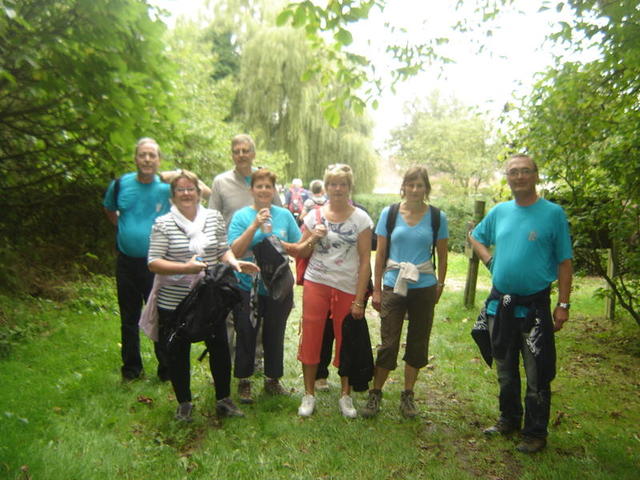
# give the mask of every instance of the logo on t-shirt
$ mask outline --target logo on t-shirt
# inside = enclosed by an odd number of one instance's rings
[[[536,241],[537,237],[537,232],[535,231],[531,231],[528,236],[528,240],[531,241]]]

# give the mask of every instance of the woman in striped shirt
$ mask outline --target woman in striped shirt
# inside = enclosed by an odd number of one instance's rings
[[[202,207],[200,203],[200,192],[197,175],[184,170],[171,181],[172,205],[169,213],[157,218],[151,233],[148,263],[149,269],[156,274],[157,281],[154,288],[156,295],[160,343],[166,344],[173,312],[180,302],[189,292],[193,279],[205,269],[209,263],[226,262],[238,272],[253,273],[258,270],[255,264],[237,260],[227,243],[226,228],[220,212]],[[205,342],[210,354],[210,365],[216,392],[216,409],[219,416],[243,416],[242,411],[237,408],[230,397],[231,363],[225,326],[221,321],[214,336]],[[190,343],[181,343],[171,352],[168,360],[171,380],[179,404],[176,415],[177,420],[190,421],[193,407],[190,386]]]

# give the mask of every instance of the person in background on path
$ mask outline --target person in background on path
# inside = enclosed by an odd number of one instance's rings
[[[310,416],[315,408],[315,383],[325,323],[330,311],[336,342],[334,365],[339,367],[342,336],[342,323],[349,313],[356,319],[364,318],[364,301],[370,276],[371,231],[373,224],[370,217],[362,210],[353,206],[350,201],[350,194],[353,188],[353,173],[348,165],[337,164],[325,172],[324,182],[329,201],[320,210],[320,216],[308,215],[304,221],[305,229],[299,246],[306,256],[310,256],[304,278],[302,331],[299,348],[298,357],[302,364],[305,393],[297,413],[304,418]],[[357,413],[350,395],[350,385],[347,377],[341,377],[341,396],[339,400],[340,411],[346,418],[355,418]]]
[[[254,201],[250,185],[252,173],[259,169],[253,165],[256,155],[255,144],[251,136],[244,134],[238,134],[231,139],[231,152],[234,168],[224,172],[214,177],[211,188],[211,194],[209,198],[209,208],[220,211],[223,216],[225,224],[229,227],[233,214],[240,209],[252,205]],[[235,327],[232,313],[227,320],[227,334],[232,355],[234,350],[235,340]],[[277,206],[282,206],[279,196],[274,195],[272,203]],[[257,345],[257,358],[261,359],[262,355],[260,339]]]
[[[435,307],[443,292],[447,271],[448,245],[448,227],[446,215],[439,210],[435,212],[428,203],[431,186],[426,168],[418,166],[411,168],[405,173],[401,188],[401,201],[391,233],[387,226],[391,207],[386,207],[382,212],[376,228],[378,242],[374,272],[373,307],[381,313],[381,344],[378,350],[375,364],[374,381],[366,406],[361,410],[362,417],[372,417],[378,414],[382,397],[382,389],[391,371],[397,367],[397,359],[405,314],[409,314],[404,361],[404,387],[400,400],[400,412],[406,418],[413,418],[419,414],[414,400],[414,388],[420,369],[427,365],[429,341],[432,327]],[[432,218],[434,214],[439,215],[439,227],[434,237]],[[437,259],[437,270],[433,265],[431,255],[434,242]]]
[[[296,178],[292,181],[290,189],[285,192],[285,205],[294,216],[299,225],[301,221],[300,217],[303,211],[305,201],[309,198],[309,194],[303,187],[302,179]]]
[[[197,175],[184,170],[171,181],[172,207],[168,213],[156,219],[151,234],[148,261],[148,268],[159,277],[154,285],[148,308],[157,308],[157,321],[159,333],[159,343],[166,345],[170,334],[174,310],[188,294],[194,278],[211,264],[221,261],[227,263],[238,272],[253,273],[258,271],[256,264],[237,260],[227,243],[226,228],[220,212],[200,206],[200,192]],[[220,322],[213,337],[205,341],[209,354],[209,361],[216,392],[216,410],[219,416],[244,416],[230,398],[231,361],[224,323]],[[190,342],[181,342],[167,354],[169,374],[178,404],[176,419],[183,421],[191,421],[193,408],[190,384]]]
[[[239,379],[238,386],[238,395],[241,403],[253,403],[251,377],[255,370],[255,352],[258,332],[262,330],[262,343],[264,351],[264,391],[272,395],[284,395],[288,393],[279,382],[283,374],[284,340],[287,321],[293,305],[293,287],[283,298],[273,299],[261,280],[257,286],[257,291],[253,292],[253,279],[250,275],[239,274],[243,300],[234,310],[236,333],[236,342],[234,376]],[[273,198],[276,194],[276,175],[267,169],[260,169],[252,174],[251,189],[254,199],[253,205],[240,209],[233,215],[229,229],[229,241],[236,257],[249,261],[254,260],[251,249],[266,237],[273,235],[277,236],[285,247],[300,240],[301,233],[291,213],[287,209],[272,205]],[[257,318],[252,319],[252,295],[257,295]]]
[[[486,315],[491,348],[490,355],[495,359],[499,386],[499,400],[500,416],[496,424],[483,431],[487,436],[511,434],[520,430],[524,413],[524,425],[521,442],[515,447],[522,453],[534,453],[543,449],[546,445],[550,412],[551,392],[550,385],[555,375],[556,354],[554,332],[560,330],[569,317],[572,276],[572,247],[566,214],[560,206],[538,196],[535,185],[539,182],[538,167],[531,157],[519,154],[511,157],[506,164],[506,177],[514,199],[495,206],[470,234],[469,239],[476,254],[492,273],[492,289],[481,315]],[[527,382],[523,411],[519,361],[521,355]],[[557,278],[558,302],[551,312],[551,285]]]
[[[322,180],[317,179],[310,182],[310,188],[311,196],[304,201],[302,213],[301,213],[299,218],[299,222],[302,223],[307,213],[315,208],[322,206],[326,203],[327,199],[324,190],[324,185]]]

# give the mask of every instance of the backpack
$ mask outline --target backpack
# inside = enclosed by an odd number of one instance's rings
[[[302,196],[302,192],[303,192],[302,188],[298,188],[290,187],[290,200],[288,205],[288,209],[294,214],[298,214],[299,215],[302,211],[304,202]]]
[[[440,225],[440,209],[430,204],[432,236],[433,240],[431,251],[431,258],[433,265],[434,273],[436,269],[436,248],[437,236]],[[391,240],[391,234],[395,227],[396,221],[399,211],[400,203],[394,203],[389,208],[386,225],[387,237],[386,260],[388,260],[389,256]]]
[[[273,235],[266,237],[252,248],[257,264],[260,269],[260,275],[265,286],[271,297],[276,300],[282,300],[293,291],[294,279],[289,264],[288,256],[279,238]]]
[[[224,322],[229,313],[236,304],[240,302],[242,298],[233,269],[228,265],[221,263],[216,263],[208,267],[205,274],[182,300],[173,312],[171,325],[167,343],[167,349],[171,352],[176,345],[184,343],[194,343],[202,341],[213,336],[217,322]]]

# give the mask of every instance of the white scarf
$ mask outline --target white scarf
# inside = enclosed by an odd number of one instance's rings
[[[205,256],[205,248],[211,243],[203,232],[207,216],[207,210],[199,205],[198,205],[195,219],[192,221],[183,216],[175,205],[171,207],[170,211],[177,225],[185,232],[189,239],[189,250],[197,255],[201,256]]]

